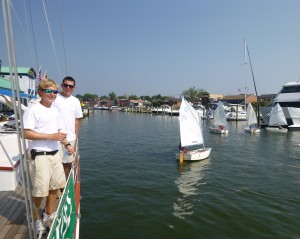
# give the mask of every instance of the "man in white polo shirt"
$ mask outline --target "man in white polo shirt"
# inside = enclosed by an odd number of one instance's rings
[[[62,127],[66,130],[68,143],[73,147],[75,152],[75,147],[78,139],[78,135],[79,119],[83,117],[83,115],[80,103],[78,99],[72,95],[75,88],[76,83],[74,77],[68,76],[63,79],[61,86],[62,91],[58,93],[57,97],[53,104],[59,111],[62,123]],[[60,150],[62,157],[62,161],[66,177],[68,177],[69,172],[71,164],[74,160],[73,155],[69,155],[66,149],[62,146]]]

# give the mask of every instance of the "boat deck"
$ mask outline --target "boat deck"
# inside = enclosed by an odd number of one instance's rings
[[[24,188],[20,185],[18,185],[15,191],[8,191],[0,192],[0,239],[30,239],[26,214],[26,210],[24,192]],[[45,205],[45,198],[42,203],[42,209]],[[58,206],[59,201],[57,198],[56,207]],[[46,234],[41,238],[47,238],[47,234]],[[40,208],[40,214],[42,211]]]
[[[24,190],[22,186],[18,185],[15,191],[10,191],[0,192],[0,239],[5,238],[14,239],[21,238],[25,239],[29,238],[29,234],[27,225],[26,210],[24,198]]]

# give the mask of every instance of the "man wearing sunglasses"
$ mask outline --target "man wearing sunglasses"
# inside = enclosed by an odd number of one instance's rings
[[[77,142],[78,136],[78,131],[79,119],[83,117],[83,115],[80,103],[78,99],[72,95],[75,88],[76,83],[74,77],[68,76],[63,79],[61,86],[61,92],[57,96],[56,100],[55,100],[53,105],[58,109],[63,123],[63,128],[66,129],[67,137],[68,142],[75,151],[75,147]],[[69,173],[71,164],[74,160],[73,155],[69,155],[67,150],[62,146],[60,152],[62,157],[62,161],[64,168],[66,176],[67,178]]]
[[[34,214],[35,220],[35,226],[38,234],[46,232],[45,230],[45,226],[49,226],[56,214],[54,210],[57,193],[58,189],[64,188],[66,183],[66,179],[64,176],[64,171],[58,151],[60,142],[65,146],[70,154],[73,154],[73,149],[68,146],[68,142],[66,139],[66,133],[63,133],[59,130],[63,129],[61,124],[58,110],[54,107],[52,105],[58,94],[58,85],[52,80],[48,79],[40,82],[38,88],[38,93],[41,98],[40,102],[32,105],[26,109],[23,116],[24,130],[24,135],[27,140],[28,144],[29,167],[32,186],[32,199],[35,206]],[[42,200],[47,197],[45,212],[42,221],[38,210],[39,210]]]

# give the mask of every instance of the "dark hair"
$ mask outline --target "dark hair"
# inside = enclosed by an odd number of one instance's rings
[[[74,82],[74,87],[76,84],[75,79],[74,78],[70,76],[66,76],[63,80],[62,83],[64,83],[67,79],[67,81],[71,81]]]

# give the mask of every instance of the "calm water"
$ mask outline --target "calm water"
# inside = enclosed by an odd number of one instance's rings
[[[194,239],[273,238],[300,238],[300,157],[300,132],[290,132],[284,135],[271,134],[263,131],[258,136],[244,133],[245,122],[229,123],[229,136],[214,135],[208,132],[209,121],[203,121],[203,127],[206,147],[213,147],[210,158],[200,162],[184,163],[181,167],[175,157],[179,141],[179,123],[177,117],[130,114],[118,112],[95,111],[90,117],[82,120],[80,126],[81,172],[82,181],[81,222],[80,238],[100,238],[105,239],[134,238],[148,239],[157,238],[169,239],[183,238]]]

